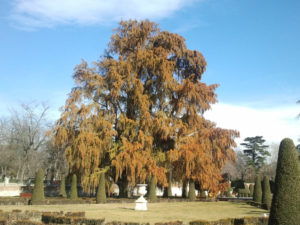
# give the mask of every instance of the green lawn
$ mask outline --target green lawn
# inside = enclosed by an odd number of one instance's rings
[[[28,205],[24,206],[10,205],[1,205],[0,210],[6,211],[10,211],[14,209],[27,210],[49,211],[54,212],[62,211],[67,212],[71,212],[86,211],[86,218],[105,218],[106,221],[140,222],[148,222],[152,223],[159,222],[163,222],[179,220],[185,222],[199,219],[208,220],[217,220],[223,218],[233,218],[255,216],[261,216],[268,211],[261,209],[243,203],[227,202],[171,202],[169,203],[148,203],[148,211],[134,211],[135,203],[91,204],[61,205],[34,205],[32,206]]]

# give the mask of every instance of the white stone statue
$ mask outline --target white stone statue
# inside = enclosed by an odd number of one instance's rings
[[[141,210],[146,211],[147,209],[147,201],[143,196],[147,193],[146,188],[147,184],[137,184],[138,190],[138,195],[140,195],[140,196],[136,201],[135,211],[136,210]]]

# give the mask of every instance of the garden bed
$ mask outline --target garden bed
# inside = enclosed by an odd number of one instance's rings
[[[87,219],[101,219],[105,218],[106,222],[120,221],[125,222],[129,221],[137,223],[148,223],[152,224],[164,222],[165,223],[171,221],[181,221],[186,224],[192,221],[197,221],[201,220],[210,221],[216,221],[221,219],[251,217],[263,217],[268,211],[254,207],[245,203],[237,202],[163,202],[159,203],[148,203],[148,211],[134,211],[135,203],[101,204],[87,204],[53,205],[16,205],[0,206],[0,210],[7,211],[11,211],[14,209],[25,211],[54,212],[84,212]]]

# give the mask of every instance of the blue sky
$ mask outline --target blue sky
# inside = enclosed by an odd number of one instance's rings
[[[185,38],[188,48],[201,51],[209,64],[203,80],[209,84],[216,83],[221,84],[217,91],[219,103],[207,114],[208,118],[216,121],[219,126],[241,130],[241,137],[263,135],[270,143],[290,135],[296,142],[300,134],[300,123],[295,118],[300,109],[300,104],[295,104],[300,98],[300,1],[294,0],[184,0],[110,0],[1,0],[0,5],[0,62],[0,116],[9,114],[9,108],[16,107],[20,102],[41,101],[47,102],[51,108],[50,117],[55,120],[59,115],[58,108],[63,105],[73,85],[72,75],[74,66],[84,59],[90,63],[99,59],[107,45],[113,29],[117,27],[119,19],[149,19],[159,24],[162,30],[178,33]]]

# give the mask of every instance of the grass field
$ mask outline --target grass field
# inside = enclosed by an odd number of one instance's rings
[[[68,212],[73,212],[86,211],[86,218],[105,218],[106,221],[140,222],[148,222],[152,223],[159,222],[164,222],[178,220],[185,222],[199,219],[210,220],[217,220],[223,218],[235,218],[247,216],[261,216],[268,211],[256,208],[245,203],[219,202],[177,202],[175,203],[148,203],[148,211],[134,211],[135,204],[131,203],[105,204],[91,204],[57,205],[14,205],[1,205],[0,210],[6,211],[10,211],[14,209],[19,209],[23,211],[28,210],[48,211],[55,212],[61,211]]]

